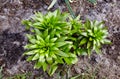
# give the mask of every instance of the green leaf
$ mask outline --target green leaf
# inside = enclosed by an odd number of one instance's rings
[[[103,29],[101,32],[105,35],[108,35],[108,31]]]
[[[45,51],[46,50],[40,49],[39,48],[39,53],[44,53]],[[42,55],[41,54],[41,56],[42,56]]]
[[[51,38],[55,38],[54,37],[56,33],[56,29],[52,29],[54,30],[51,30],[50,34]]]
[[[46,62],[45,58],[41,60],[41,63],[45,63]],[[39,61],[40,61],[40,60],[39,59]]]
[[[76,75],[76,76],[69,78],[72,79],[76,79],[80,78],[80,75]]]
[[[101,53],[100,49],[96,47],[95,50],[97,54]]]
[[[77,57],[76,54],[70,53],[68,53],[69,57],[73,57],[73,58]]]
[[[44,62],[45,58],[44,60],[45,54],[43,53],[42,52],[39,56],[39,62]]]
[[[34,56],[29,56],[27,59],[27,61],[32,61],[32,60]]]
[[[34,69],[39,69],[41,67],[42,63],[38,61],[37,61],[34,66]]]
[[[85,55],[86,57],[87,53],[87,49],[79,49],[77,51],[79,56],[80,55]]]
[[[69,0],[65,0],[65,2],[69,11],[72,16],[72,18],[76,18],[76,17],[73,11],[72,10],[71,6],[70,5]]]
[[[33,51],[29,51],[27,52],[26,52],[22,55],[33,55],[37,53]]]
[[[51,4],[49,5],[48,10],[52,8],[57,1],[58,0],[53,0]]]
[[[44,62],[42,65],[43,65],[43,67],[44,73],[47,69],[48,65]]]
[[[57,61],[59,63],[63,64],[64,63],[61,57],[58,57],[54,60]]]
[[[38,45],[34,44],[36,45],[32,44],[27,44],[27,45],[23,47],[26,49],[33,49],[38,48]]]
[[[98,21],[97,26],[101,29],[102,29],[104,25],[103,26],[104,22],[104,21],[103,21],[99,23]]]
[[[88,29],[92,28],[90,21],[91,20],[87,20],[85,23],[85,26],[84,27]]]
[[[48,43],[49,43],[50,37],[50,35],[49,35],[45,38],[45,42]]]
[[[61,37],[59,38],[58,38],[56,42],[61,42],[66,40],[68,38],[66,37]]]
[[[56,42],[55,45],[57,47],[61,47],[67,44],[65,43],[67,42]]]
[[[93,41],[93,38],[91,37],[90,36],[89,41]]]
[[[23,23],[26,27],[26,30],[29,30],[32,25],[32,23],[28,20],[22,20],[22,25]]]
[[[40,27],[40,22],[36,22],[32,24],[34,25],[32,26],[39,27],[42,29],[44,28]]]
[[[41,45],[41,42],[38,40],[36,40],[36,44]]]
[[[93,50],[95,50],[96,46],[96,41],[94,39],[93,44]]]
[[[97,39],[96,40],[97,47],[100,47],[101,45],[100,41],[101,40]]]
[[[36,35],[37,41],[38,39],[41,43],[45,43],[44,39],[40,36],[38,35]]]
[[[36,39],[30,39],[29,41],[33,44],[35,44],[36,43]]]
[[[102,40],[104,41],[104,44],[111,44],[111,41],[107,39]]]
[[[58,66],[57,65],[53,65],[50,67],[49,74],[50,76],[53,75],[56,70],[57,70]]]
[[[39,48],[38,47],[38,45],[32,45],[28,47],[31,49]]]
[[[35,12],[35,15],[36,17],[35,18],[37,18],[39,22],[40,21],[41,22],[44,17],[44,15],[41,12]],[[41,19],[39,20],[39,19]],[[34,18],[34,17],[33,18]],[[38,17],[38,18],[37,18]]]
[[[48,29],[46,29],[43,34],[44,37],[47,37],[48,35]]]
[[[78,60],[77,57],[72,58],[69,60],[71,60],[71,64],[73,64],[77,63]]]
[[[53,61],[52,57],[49,57],[47,58],[46,59],[49,64],[51,64],[53,63]]]
[[[56,32],[56,36],[58,37],[62,36],[60,34],[60,32]]]
[[[86,37],[88,36],[86,32],[83,32],[80,34]]]
[[[32,59],[33,61],[39,59],[39,54],[37,53]]]
[[[75,18],[76,21],[80,21],[79,20],[81,16],[79,15]]]
[[[71,37],[67,38],[73,41],[77,41],[77,38]]]
[[[87,38],[83,38],[80,42],[80,45],[82,45],[86,43],[87,43],[88,39]]]
[[[73,46],[72,44],[66,44],[66,45],[62,47],[63,51],[67,53],[67,55],[69,51],[70,53],[70,51]]]
[[[49,49],[52,51],[58,51],[60,49],[58,47],[54,46]]]
[[[64,52],[59,50],[56,54],[62,57],[69,57],[69,55]]]
[[[94,4],[98,3],[97,2],[96,0],[87,0],[90,2]]]
[[[42,34],[39,29],[34,29],[36,34],[38,35],[42,35]]]
[[[86,30],[88,31],[88,35],[93,36],[94,36],[94,32],[93,34],[92,30]]]
[[[49,40],[51,41],[49,42],[54,42],[59,38],[53,38]]]
[[[91,49],[88,48],[87,51],[89,58],[92,52]]]
[[[94,33],[98,32],[98,30],[97,26],[94,26]]]
[[[71,58],[64,58],[65,62],[69,65],[73,62],[69,59]]]
[[[34,36],[30,34],[26,34],[27,38],[29,39],[33,39],[34,37]]]
[[[52,59],[53,58],[57,58],[57,57],[53,51],[51,54]]]
[[[91,47],[89,46],[92,46],[92,44],[89,40],[87,44],[87,49]]]

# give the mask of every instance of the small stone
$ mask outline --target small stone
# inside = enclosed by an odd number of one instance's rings
[[[80,73],[82,72],[80,68],[76,67],[75,66],[75,70],[78,74],[82,74]]]
[[[115,46],[112,46],[111,49],[114,50],[115,48]]]
[[[118,56],[119,61],[120,60],[120,56]]]
[[[20,42],[16,41],[14,41],[13,44],[16,44],[18,47],[20,44]]]
[[[9,25],[8,17],[3,15],[0,15],[0,32],[2,32],[9,28],[10,28],[10,23]]]

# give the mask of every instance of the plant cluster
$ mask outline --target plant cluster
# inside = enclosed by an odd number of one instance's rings
[[[77,56],[74,54],[70,52],[70,50],[72,46],[72,42],[67,40],[69,38],[65,35],[67,35],[70,29],[66,21],[68,15],[67,13],[61,14],[57,9],[56,11],[47,13],[48,14],[44,15],[39,12],[34,15],[37,17],[33,17],[31,21],[25,20],[27,21],[23,21],[23,25],[24,24],[29,27],[27,27],[28,30],[31,26],[32,28],[32,32],[34,32],[34,34],[33,35],[29,34],[27,34],[27,36],[29,40],[30,43],[25,46],[26,49],[28,49],[28,51],[26,51],[25,55],[30,55],[27,60],[30,61],[36,61],[35,68],[39,68],[42,67],[44,71],[48,71],[48,72],[50,75],[53,74],[58,67],[58,64],[65,64],[63,63],[70,64],[75,64],[77,61]]]
[[[31,31],[33,33],[25,35],[28,37],[29,43],[25,46],[26,52],[23,54],[28,56],[27,61],[35,61],[35,63],[34,68],[38,68],[38,69],[42,67],[44,71],[46,71],[51,75],[55,72],[58,67],[59,64],[65,64],[69,65],[74,64],[77,62],[77,55],[90,55],[93,51],[97,51],[95,52],[99,53],[99,49],[101,45],[102,44],[109,43],[110,41],[106,39],[106,38],[108,34],[107,30],[104,27],[102,22],[100,23],[96,21],[93,22],[88,20],[83,24],[79,19],[79,17],[75,18],[77,19],[72,19],[69,15],[68,13],[62,13],[58,10],[57,10],[53,12],[48,12],[47,14],[43,15],[42,13],[38,12],[36,12],[34,17],[32,19],[28,20],[23,20],[22,24],[26,25],[26,29]]]
[[[100,53],[101,44],[108,44],[111,42],[107,39],[106,38],[108,35],[108,33],[106,29],[103,24],[103,22],[93,21],[93,22],[89,20],[88,20],[83,24],[80,20],[79,22],[79,17],[78,17],[75,19],[70,18],[71,20],[70,19],[71,23],[71,27],[72,27],[70,34],[71,33],[69,38],[72,40],[73,44],[74,53],[78,54],[79,55],[89,55],[89,57],[94,50],[96,53]]]

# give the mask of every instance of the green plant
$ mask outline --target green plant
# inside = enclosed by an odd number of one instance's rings
[[[72,51],[76,54],[81,55],[87,54],[86,53],[85,54],[81,48],[80,49],[80,44],[78,43],[82,40],[80,40],[81,36],[81,32],[84,27],[83,26],[82,22],[79,20],[80,16],[79,16],[74,19],[70,17],[69,17],[71,29],[69,35],[69,41],[70,39],[73,43]],[[82,50],[82,51],[81,52],[81,50]]]
[[[111,42],[107,39],[106,38],[108,35],[107,29],[104,27],[103,22],[93,21],[95,22],[93,22],[89,20],[87,20],[85,24],[83,26],[84,28],[81,33],[80,45],[84,47],[84,44],[85,46],[86,44],[85,49],[87,49],[88,54],[90,55],[92,51],[95,51],[96,53],[100,53],[101,44],[108,44]]]
[[[26,24],[26,29],[29,30],[30,30],[30,29],[31,27],[34,28],[38,29],[42,32],[46,30],[47,28],[48,30],[48,32],[51,33],[55,33],[55,35],[60,37],[60,35],[66,35],[69,31],[69,27],[66,21],[67,17],[68,19],[69,14],[67,13],[65,13],[61,14],[59,10],[57,10],[53,12],[48,12],[47,14],[43,15],[42,13],[38,12],[36,12],[34,18],[33,16],[31,20],[23,20],[22,22],[25,26]],[[31,30],[31,31],[35,31],[33,30]]]
[[[69,29],[66,20],[67,18],[65,17],[69,14],[63,13],[65,14],[61,14],[57,9],[56,11],[47,13],[46,15],[43,15],[40,13],[39,12],[35,14],[37,16],[31,19],[33,20],[24,20],[23,23],[24,24],[27,26],[27,29],[31,29],[29,28],[32,27],[32,30],[33,34],[27,34],[27,35],[29,42],[30,43],[25,46],[26,47],[24,48],[28,50],[23,54],[28,56],[27,60],[30,61],[36,61],[34,68],[40,68],[42,67],[44,71],[46,71],[51,75],[55,72],[58,67],[59,64],[65,64],[65,63],[69,65],[71,64],[75,64],[77,62],[77,58],[75,54],[71,53],[70,48],[71,50],[72,44],[72,42],[67,40],[67,34],[69,33]]]
[[[72,48],[74,48],[74,52],[78,54],[79,55],[92,55],[90,54],[94,51],[98,53],[100,53],[101,44],[106,44],[110,43],[110,41],[106,39],[106,38],[108,34],[107,29],[104,27],[103,22],[99,22],[97,21],[91,22],[93,21],[88,20],[83,24],[80,22],[74,19],[74,20],[71,21],[72,28],[71,32],[72,34],[71,38],[72,38],[74,43],[74,47]]]
[[[55,72],[59,65],[60,64],[68,64],[66,65],[75,64],[77,61],[77,56],[75,55],[88,55],[90,56],[93,51],[99,53],[101,45],[103,44],[110,43],[110,41],[106,39],[108,33],[103,24],[103,22],[94,21],[94,22],[87,20],[84,24],[79,20],[80,16],[79,16],[74,19],[72,17],[68,18],[69,16],[69,14],[67,13],[63,13],[63,14],[58,10],[57,10],[53,12],[48,12],[47,14],[43,15],[42,13],[38,12],[36,12],[34,17],[32,19],[28,20],[23,20],[22,22],[25,26],[26,24],[26,29],[31,31],[31,34],[28,34],[26,35],[29,41],[29,43],[25,46],[26,52],[23,54],[28,56],[27,60],[30,61],[35,61],[34,69],[35,68],[40,68],[42,67],[44,71],[46,71],[51,75]]]

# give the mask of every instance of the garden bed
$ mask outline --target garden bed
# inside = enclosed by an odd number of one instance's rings
[[[35,11],[39,11],[45,14],[48,10],[47,9],[51,2],[50,0],[19,0],[15,2],[16,1],[9,0],[6,2],[2,1],[0,3],[0,64],[3,68],[2,72],[5,79],[16,74],[21,74],[30,72],[31,73],[32,73],[30,77],[27,79],[33,79],[37,77],[44,79],[48,78],[49,79],[61,79],[62,76],[69,77],[75,76],[76,75],[80,75],[81,78],[84,74],[85,79],[91,79],[94,75],[95,79],[120,79],[120,1],[116,0],[98,0],[98,4],[94,5],[90,3],[86,0],[76,0],[76,2],[71,3],[72,8],[76,15],[81,15],[81,18],[84,22],[87,18],[91,20],[91,21],[96,20],[101,21],[105,21],[105,25],[107,26],[109,32],[109,36],[108,39],[112,40],[112,45],[105,45],[101,48],[102,52],[103,53],[99,54],[93,53],[90,58],[86,56],[81,56],[79,57],[79,61],[74,65],[68,69],[67,75],[68,76],[64,75],[61,76],[56,73],[51,77],[47,76],[49,75],[45,73],[41,70],[43,69],[35,70],[33,68],[33,63],[29,62],[26,62],[26,57],[21,54],[23,54],[25,50],[24,50],[23,46],[27,44],[27,39],[24,35],[28,32],[25,30],[25,26],[22,25],[21,22],[24,19],[28,19],[33,15]],[[53,11],[58,8],[63,12],[68,11],[64,2],[62,0],[55,4],[55,6],[50,10]]]

